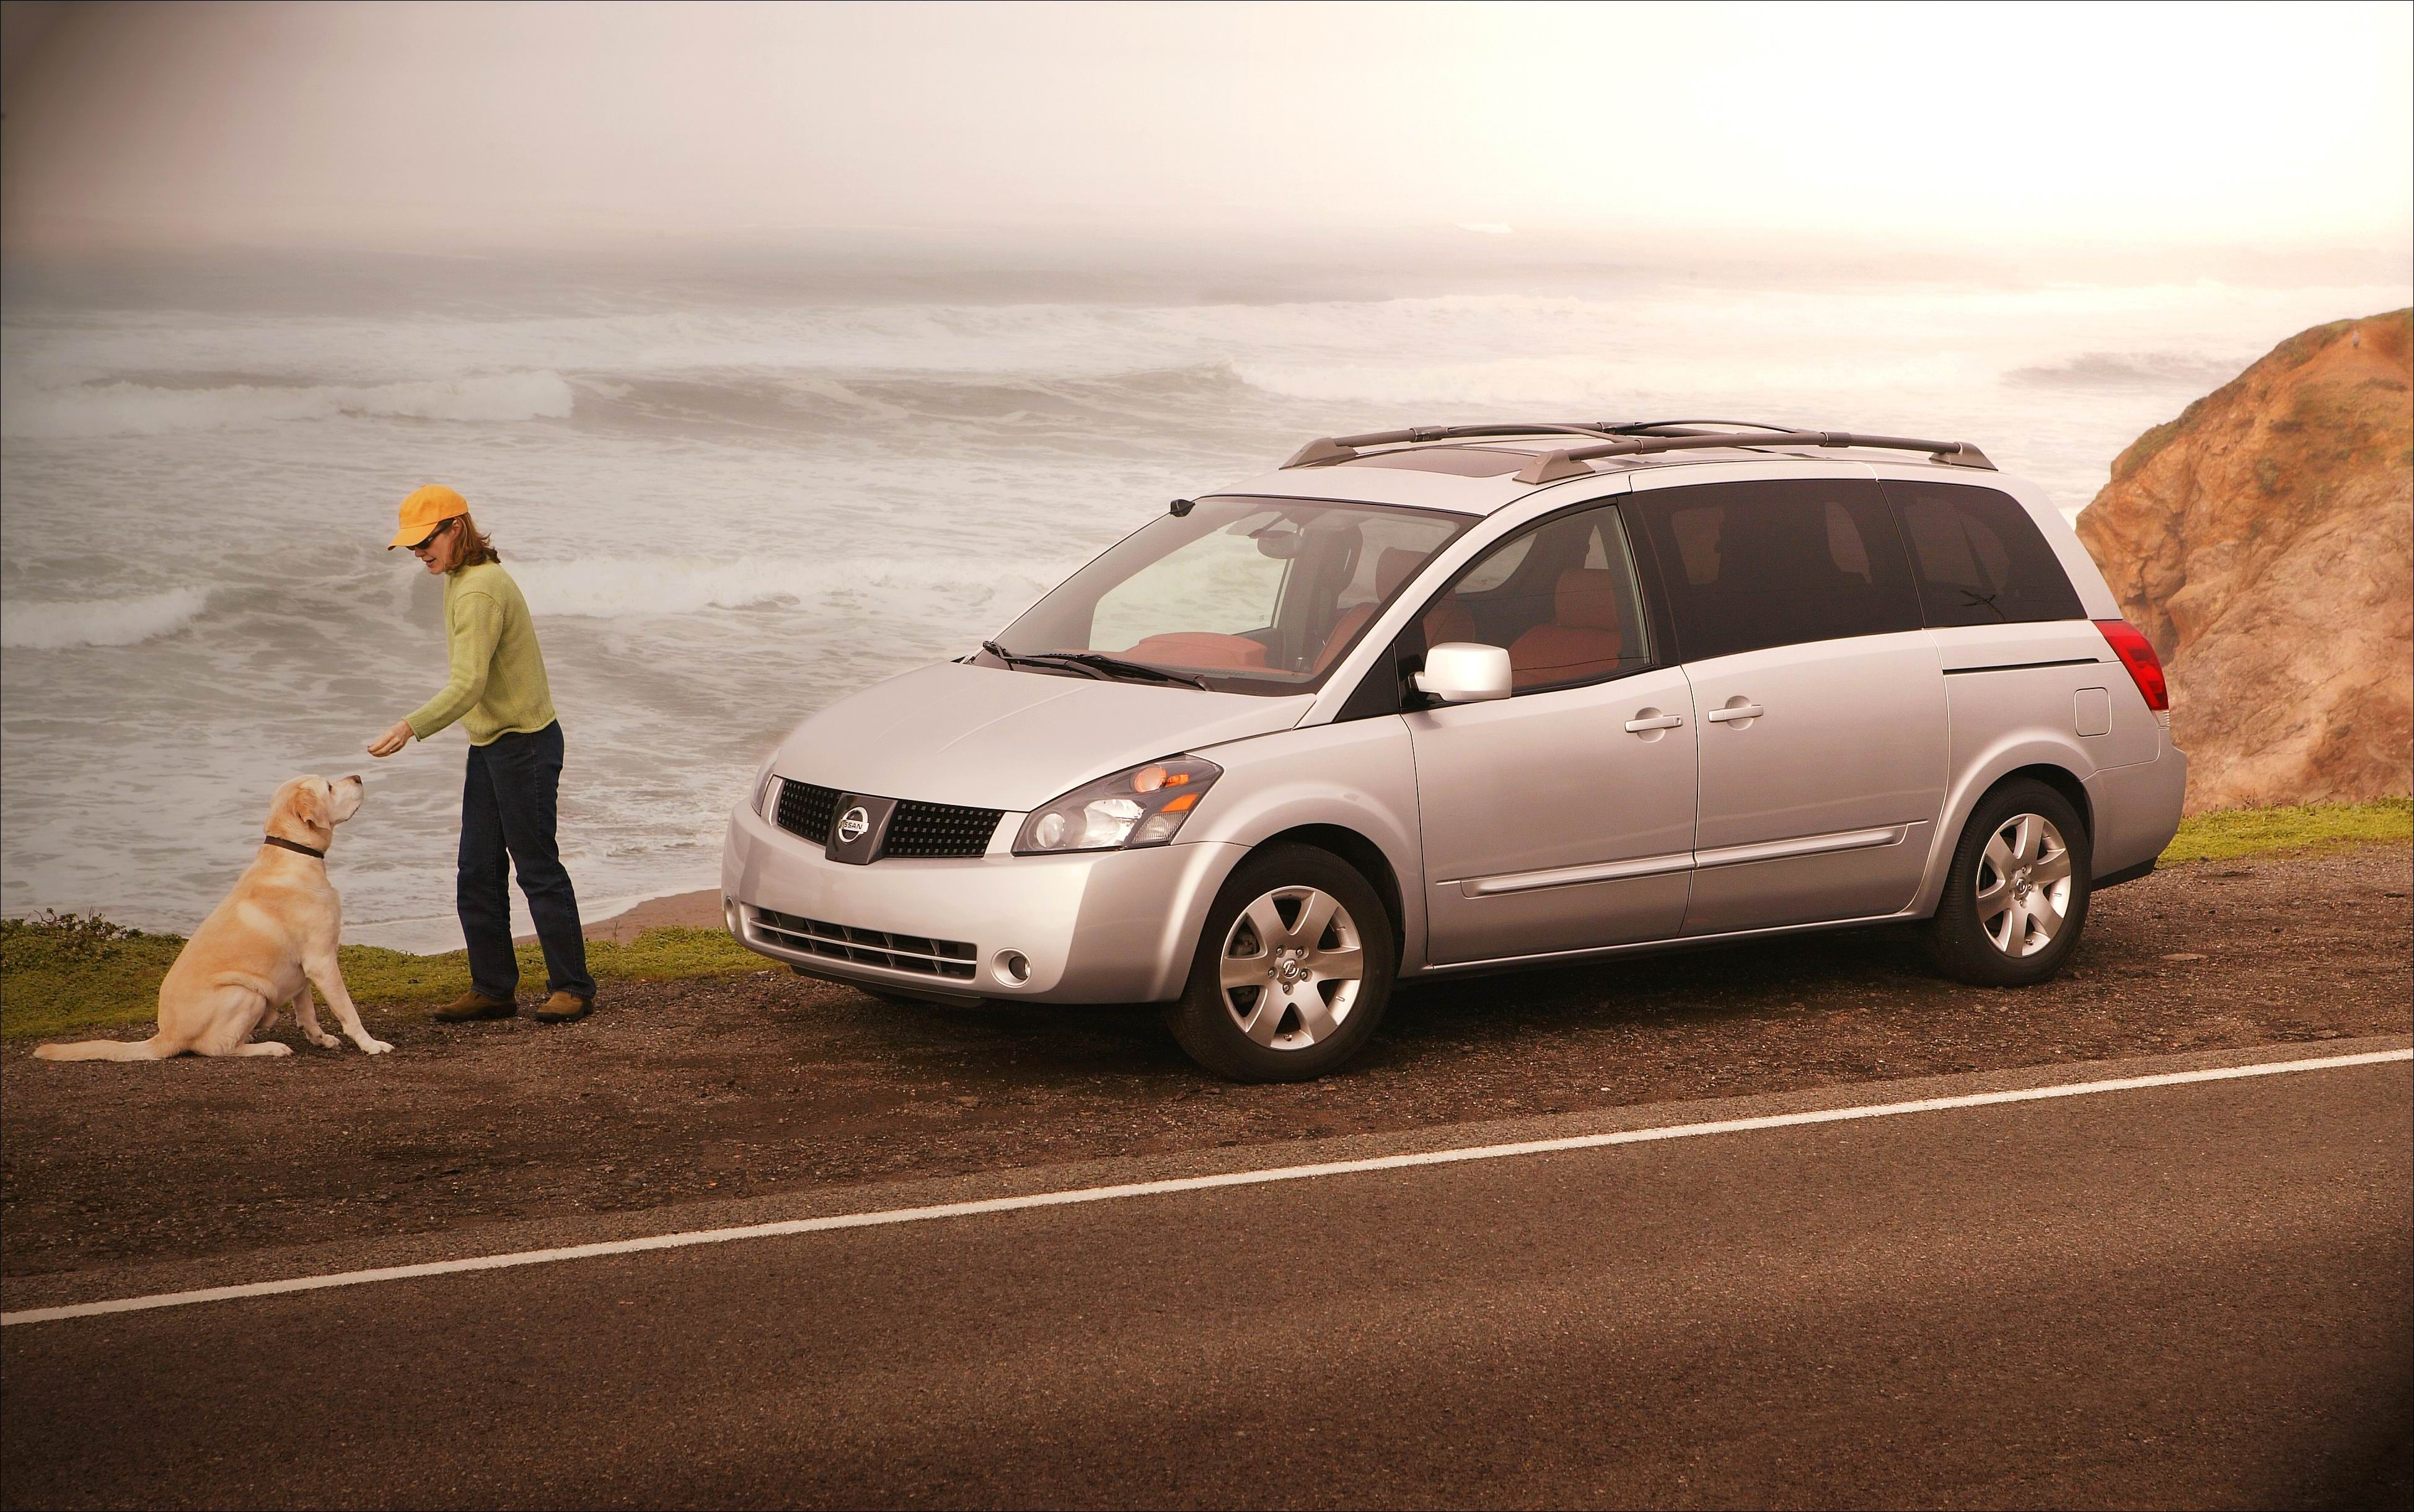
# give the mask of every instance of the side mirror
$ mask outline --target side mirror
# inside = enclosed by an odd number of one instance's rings
[[[1447,704],[1507,699],[1512,692],[1512,668],[1506,648],[1478,643],[1455,642],[1435,645],[1426,652],[1423,670],[1413,678],[1418,690]]]

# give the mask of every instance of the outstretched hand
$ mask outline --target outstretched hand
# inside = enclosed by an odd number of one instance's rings
[[[374,740],[366,748],[368,754],[380,758],[390,756],[402,749],[414,735],[409,721],[399,721]]]

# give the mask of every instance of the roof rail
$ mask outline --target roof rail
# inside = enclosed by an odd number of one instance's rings
[[[1557,451],[1536,460],[1515,475],[1517,481],[1532,486],[1590,474],[1587,461],[1611,457],[1694,449],[1732,447],[1860,447],[1929,452],[1939,464],[1996,471],[1993,463],[1977,448],[1966,442],[1923,439],[1841,432],[1791,431],[1767,434],[1698,433],[1669,436],[1649,436]]]
[[[1356,459],[1364,448],[1487,437],[1496,438],[1567,434],[1600,437],[1604,441],[1639,437],[1702,436],[1714,433],[1676,427],[1707,426],[1757,431],[1791,438],[1791,444],[1801,444],[1799,437],[1810,434],[1791,425],[1739,420],[1681,419],[1677,420],[1507,422],[1414,427],[1310,440],[1282,465],[1284,468],[1329,465]],[[1914,449],[1928,449],[1930,443],[1913,443]],[[1933,443],[1949,448],[1959,443]]]
[[[1631,428],[1631,422],[1554,422],[1498,423],[1411,427],[1391,431],[1319,438],[1309,441],[1282,465],[1285,469],[1343,462],[1361,455],[1360,448],[1453,439],[1563,434],[1613,437]]]
[[[1628,435],[1655,434],[1681,426],[1737,427],[1761,431],[1792,433],[1798,430],[1798,426],[1748,421],[1706,419],[1682,419],[1632,423],[1618,427],[1620,433]],[[1680,432],[1676,434],[1697,434]]]

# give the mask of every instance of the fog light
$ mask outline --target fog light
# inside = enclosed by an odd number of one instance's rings
[[[1009,950],[999,953],[993,963],[994,975],[1004,984],[1018,986],[1027,984],[1031,974],[1031,965],[1027,957],[1020,952]]]
[[[724,894],[723,902],[724,924],[732,937],[742,941],[743,937],[739,910],[735,898]]]

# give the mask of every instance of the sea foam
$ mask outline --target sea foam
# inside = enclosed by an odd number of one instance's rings
[[[120,646],[133,645],[184,630],[206,610],[210,595],[206,589],[181,587],[138,598],[25,602],[13,600],[0,604],[0,646],[15,650],[52,650],[88,646]]]

